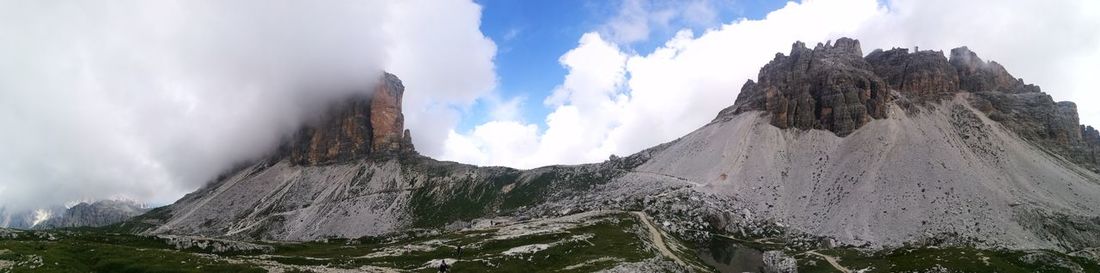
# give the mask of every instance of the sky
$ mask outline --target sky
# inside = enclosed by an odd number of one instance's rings
[[[319,108],[350,93],[368,92],[382,70],[399,75],[406,87],[403,109],[418,152],[435,158],[473,164],[531,168],[546,165],[600,162],[612,155],[623,156],[677,138],[709,122],[721,109],[732,104],[742,84],[778,53],[787,53],[795,40],[812,45],[845,36],[860,39],[865,54],[876,48],[911,47],[946,51],[965,44],[984,59],[1000,62],[1015,76],[1040,86],[1056,100],[1077,101],[1082,123],[1100,125],[1100,36],[1100,4],[1090,0],[1042,1],[851,0],[775,1],[749,0],[574,0],[552,1],[460,0],[338,0],[322,6],[293,0],[191,1],[66,1],[0,0],[0,64],[0,206],[19,210],[98,199],[130,199],[157,205],[167,204],[205,184],[232,165],[263,156]]]

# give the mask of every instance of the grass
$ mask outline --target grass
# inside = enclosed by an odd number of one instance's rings
[[[40,259],[41,263],[37,266],[18,266],[7,271],[0,270],[0,272],[267,272],[258,267],[250,265],[233,264],[190,253],[164,249],[143,240],[119,236],[120,240],[118,244],[100,241],[104,238],[95,233],[88,241],[80,237],[67,237],[55,241],[45,240],[0,240],[0,250],[7,250],[0,259],[11,261],[29,261]],[[146,245],[156,248],[138,247]]]
[[[463,253],[452,269],[456,272],[524,272],[552,270],[556,272],[592,272],[610,268],[623,263],[637,262],[653,258],[659,255],[646,245],[641,221],[629,213],[615,213],[591,218],[561,229],[512,237],[499,237],[500,228],[493,228],[444,233],[411,233],[351,240],[330,240],[323,242],[285,243],[266,243],[276,248],[266,255],[244,254],[206,254],[188,250],[176,250],[155,237],[114,233],[95,229],[74,229],[43,232],[20,231],[18,239],[0,239],[0,260],[20,263],[15,268],[0,269],[0,273],[11,272],[265,272],[259,264],[268,263],[302,267],[289,272],[309,272],[307,266],[318,266],[353,269],[365,266],[385,267],[413,272],[436,272],[428,264],[435,259],[456,258],[454,246],[464,246]],[[1100,272],[1100,263],[1051,251],[1023,251],[976,249],[968,247],[905,247],[897,249],[871,252],[852,248],[818,249],[820,253],[839,258],[839,263],[851,270],[867,269],[871,272],[921,272],[940,267],[956,272],[1070,272],[1069,268],[1058,264],[1077,266],[1084,272]],[[767,242],[757,241],[753,238],[732,238],[716,237],[695,249],[718,248],[732,244],[761,251],[780,250],[797,259],[800,272],[838,272],[820,257],[804,253],[804,249],[787,248],[781,237]],[[547,244],[548,248],[530,253],[504,254],[507,250],[534,244]],[[672,249],[687,262],[705,267],[692,250]],[[423,246],[406,248],[406,252],[388,256],[364,257],[370,254],[405,246]],[[670,236],[666,240],[679,240]]]
[[[653,257],[640,238],[629,230],[640,224],[634,218],[627,215],[616,215],[588,225],[584,225],[557,233],[535,234],[499,240],[493,239],[490,233],[482,231],[424,237],[372,246],[343,246],[351,249],[344,253],[357,253],[356,248],[375,247],[376,249],[435,241],[444,244],[426,251],[413,251],[397,256],[389,256],[370,258],[358,258],[352,255],[342,255],[336,258],[339,262],[332,263],[340,267],[353,268],[366,265],[395,268],[420,272],[435,272],[435,269],[426,266],[431,260],[445,258],[454,258],[455,250],[452,245],[465,245],[460,261],[454,264],[454,270],[465,272],[529,272],[534,268],[553,269],[562,269],[570,266],[579,265],[570,269],[558,272],[589,272],[610,267],[621,262],[634,262]],[[552,246],[547,249],[533,253],[516,255],[504,255],[503,252],[513,248],[534,244],[548,244]],[[591,234],[591,238],[587,240],[570,240],[574,235]],[[301,260],[289,261],[284,259],[278,261],[304,264],[317,262]],[[322,251],[330,254],[335,252],[328,247],[319,247],[313,246],[312,250],[329,249]],[[585,262],[601,259],[608,260],[589,264]],[[279,253],[285,255],[289,252]]]
[[[1059,260],[1080,266],[1083,272],[1100,272],[1100,266],[1096,262],[1083,258],[1070,256],[1052,251],[1040,250],[1031,251],[978,249],[966,247],[926,248],[907,247],[898,249],[875,252],[864,252],[852,249],[818,250],[822,254],[838,257],[840,264],[852,270],[870,268],[869,272],[922,272],[939,267],[948,269],[952,272],[998,272],[1005,273],[1072,272],[1069,267],[1057,265]],[[809,255],[795,255],[799,260],[799,272],[837,272],[825,260]],[[1033,263],[1027,263],[1023,257],[1029,255],[1042,258]]]
[[[93,229],[50,231],[54,239],[31,232],[21,232],[19,239],[0,239],[0,260],[22,262],[40,258],[42,266],[30,267],[22,265],[5,272],[266,272],[258,265],[275,263],[287,268],[297,267],[296,272],[308,272],[309,267],[316,266],[353,269],[365,266],[385,267],[413,272],[436,272],[429,265],[431,261],[444,258],[456,258],[454,245],[464,246],[462,255],[452,268],[457,272],[527,272],[552,269],[558,272],[591,272],[609,268],[625,262],[637,262],[657,256],[634,231],[641,229],[641,223],[627,212],[599,216],[576,223],[557,222],[553,225],[565,225],[563,229],[556,229],[541,233],[517,234],[513,237],[501,237],[500,228],[493,228],[446,233],[415,233],[381,237],[370,237],[357,240],[330,240],[323,242],[285,243],[264,243],[274,246],[274,250],[264,255],[246,254],[209,254],[186,250],[176,250],[156,237],[112,233]],[[528,253],[504,254],[511,248],[544,243],[548,248]],[[369,254],[406,246],[417,246],[389,256],[365,257]]]

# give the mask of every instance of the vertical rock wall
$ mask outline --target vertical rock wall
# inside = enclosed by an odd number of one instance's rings
[[[758,82],[748,81],[743,85],[735,104],[719,113],[718,119],[748,111],[764,111],[770,114],[771,124],[780,128],[818,129],[829,130],[840,136],[846,136],[872,120],[886,117],[886,109],[895,94],[903,100],[896,103],[903,106],[924,105],[953,97],[960,92],[971,93],[971,104],[992,119],[1001,123],[1021,137],[1096,172],[1100,172],[1100,162],[1097,158],[1100,142],[1088,137],[1096,131],[1080,125],[1076,105],[1071,102],[1056,102],[1038,87],[1014,77],[999,63],[984,61],[966,47],[952,49],[948,60],[941,51],[918,51],[910,53],[908,49],[875,50],[864,58],[858,41],[842,37],[833,43],[819,44],[811,51],[801,42],[793,43],[790,55],[779,54],[759,71]]]
[[[409,131],[404,128],[404,121],[401,106],[404,86],[396,76],[386,73],[378,86],[369,94],[358,94],[344,100],[336,102],[330,106],[320,121],[302,128],[287,142],[282,145],[276,157],[287,157],[295,165],[320,165],[344,162],[377,156],[393,156],[415,152]]]

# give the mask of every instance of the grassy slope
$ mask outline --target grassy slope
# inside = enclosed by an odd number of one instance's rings
[[[191,253],[172,250],[164,243],[147,237],[128,235],[115,235],[97,232],[83,231],[79,232],[51,232],[58,238],[54,240],[32,236],[19,239],[0,239],[0,259],[25,264],[8,269],[0,269],[0,272],[266,272],[258,267],[247,265],[235,265]]]
[[[54,240],[23,231],[19,239],[0,239],[0,259],[15,262],[27,260],[31,257],[41,257],[42,266],[31,268],[24,265],[18,266],[9,272],[265,272],[259,265],[275,263],[309,272],[309,265],[340,268],[359,268],[363,266],[385,267],[416,272],[436,272],[427,265],[432,261],[443,258],[455,258],[454,246],[464,245],[463,253],[453,268],[462,272],[530,272],[537,269],[565,269],[556,272],[590,272],[612,267],[621,263],[641,261],[655,256],[635,231],[640,229],[638,219],[624,213],[604,216],[556,231],[521,235],[509,238],[495,238],[499,229],[493,228],[432,235],[402,235],[385,238],[365,238],[357,240],[331,240],[327,242],[287,243],[267,243],[275,246],[275,251],[266,255],[213,255],[193,252],[189,250],[177,251],[156,238],[141,236],[109,233],[101,230],[86,229],[48,232],[56,236]],[[398,255],[370,257],[364,255],[410,245],[430,246]],[[549,244],[549,248],[537,252],[508,255],[503,253],[513,248],[534,244]],[[579,235],[587,239],[577,240]]]

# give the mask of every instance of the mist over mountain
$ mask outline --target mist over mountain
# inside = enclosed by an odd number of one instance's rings
[[[367,1],[338,1],[325,5],[287,2],[275,4],[265,1],[209,1],[165,2],[125,1],[114,4],[78,1],[6,1],[0,4],[0,45],[0,92],[0,126],[13,133],[0,134],[0,150],[10,158],[0,165],[0,205],[12,210],[30,211],[82,200],[125,198],[162,206],[205,184],[234,165],[263,157],[305,122],[315,121],[328,104],[353,94],[368,95],[384,68],[403,72],[427,90],[410,98],[410,115],[418,129],[425,119],[439,125],[420,130],[425,135],[444,134],[456,119],[450,109],[452,103],[465,104],[491,87],[491,57],[496,47],[476,29],[481,8],[469,1]],[[447,43],[466,52],[460,57],[434,45]],[[424,85],[454,78],[445,89]]]

